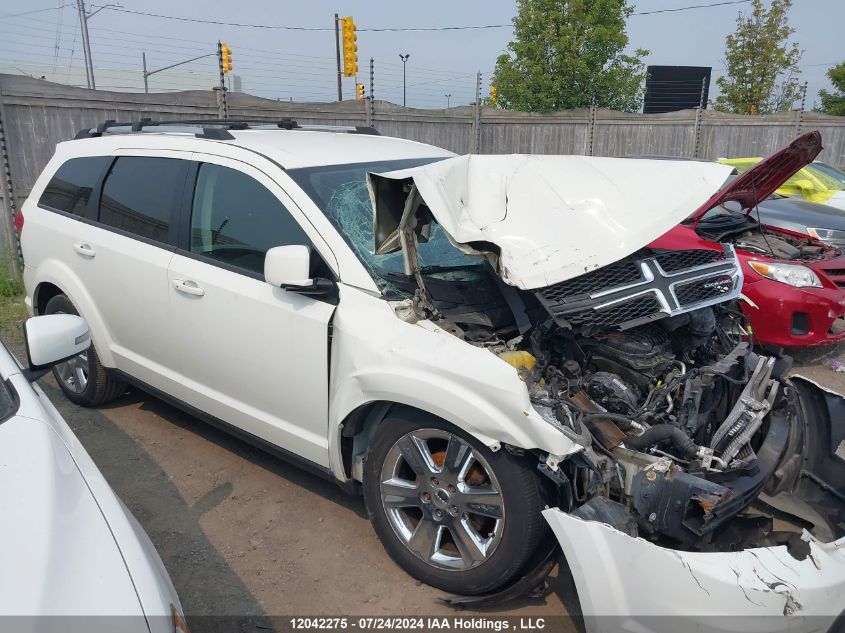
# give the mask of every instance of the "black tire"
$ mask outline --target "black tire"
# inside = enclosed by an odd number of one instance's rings
[[[544,504],[539,479],[527,460],[514,456],[503,450],[493,452],[468,434],[441,419],[417,410],[402,407],[393,410],[380,425],[368,448],[363,460],[363,493],[370,520],[385,549],[396,563],[412,576],[430,585],[451,593],[466,595],[486,594],[503,587],[521,571],[543,541],[548,529],[541,514]],[[499,503],[504,507],[502,529],[497,544],[482,562],[472,562],[474,566],[463,569],[446,569],[437,566],[432,556],[428,561],[410,550],[389,518],[382,499],[382,468],[393,468],[398,443],[410,433],[420,431],[423,436],[430,430],[445,432],[457,437],[474,450],[493,472],[500,495]],[[435,542],[452,541],[459,556],[458,548],[451,528],[447,528],[448,536],[438,537]],[[428,515],[430,524],[435,514],[425,515],[426,508],[421,508],[420,524]],[[452,439],[432,438],[436,442],[450,442]],[[450,486],[454,500],[460,497]],[[454,517],[468,519],[466,512]],[[446,449],[439,449],[445,462]],[[418,484],[424,477],[414,475]],[[470,511],[469,518],[475,521],[475,517]]]
[[[64,383],[57,369],[53,367],[53,375],[66,397],[73,402],[81,406],[92,407],[104,404],[121,396],[126,390],[126,383],[113,375],[102,365],[92,342],[87,354],[88,366],[88,379],[83,392],[74,392]],[[45,308],[44,314],[51,314],[62,313],[78,315],[78,311],[66,295],[60,294],[50,299]]]

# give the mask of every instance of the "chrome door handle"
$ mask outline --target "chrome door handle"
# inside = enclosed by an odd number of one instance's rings
[[[175,290],[182,293],[194,296],[204,297],[205,291],[194,282],[189,280],[173,279],[173,285]]]
[[[84,257],[91,258],[95,257],[96,253],[94,249],[90,245],[86,243],[77,243],[73,245],[74,250],[80,255]]]

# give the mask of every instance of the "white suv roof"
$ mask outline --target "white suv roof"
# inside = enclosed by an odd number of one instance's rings
[[[356,163],[430,157],[447,157],[455,155],[441,148],[417,142],[393,137],[356,134],[342,134],[317,131],[295,130],[246,130],[232,131],[233,141],[213,141],[233,144],[268,156],[286,168],[306,167],[333,164]]]
[[[128,124],[107,124],[107,127],[83,131],[76,137],[86,143],[103,144],[110,151],[118,146],[126,148],[126,138],[142,139],[141,145],[146,148],[198,150],[196,142],[232,145],[264,155],[285,168],[315,167],[325,165],[397,160],[411,158],[438,158],[454,156],[452,152],[431,145],[394,137],[380,136],[369,128],[333,126],[310,126],[287,129],[272,127],[273,122],[266,122],[262,126],[245,129],[232,129],[239,124],[235,119],[230,125],[211,120],[207,126],[199,122],[181,125],[174,121],[166,125],[145,122],[143,131],[131,131]]]

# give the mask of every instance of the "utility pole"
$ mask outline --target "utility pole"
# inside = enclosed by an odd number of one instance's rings
[[[368,101],[368,125],[373,127],[374,111],[374,58],[370,57],[370,87]]]
[[[480,71],[478,70],[476,80],[475,101],[474,106],[473,129],[473,148],[472,153],[480,153],[481,137],[481,101],[480,103],[481,94],[482,76]]]
[[[148,77],[146,59],[145,52],[142,52],[142,62],[143,72],[144,92],[147,93],[149,92],[148,85]]]
[[[339,17],[337,13],[334,14],[335,26],[336,52],[337,76],[337,87],[338,101],[343,101],[342,92],[342,76],[341,63],[340,38]]]
[[[801,105],[797,115],[796,130],[795,132],[796,136],[801,134],[803,129],[803,123],[806,103],[806,99],[808,84],[806,80],[802,86],[802,90]]]
[[[231,58],[231,52],[227,45],[220,41],[218,41],[217,48],[217,54],[219,70],[220,88],[222,118],[229,119],[227,99],[227,90],[225,82],[225,75],[227,71],[225,65],[224,57],[228,54],[230,60]]]
[[[447,110],[450,106],[450,100],[452,95],[449,93],[450,94],[445,94],[445,96],[447,100]]]
[[[407,106],[406,105],[406,65],[407,61],[410,56],[409,52],[408,54],[402,55],[404,54],[398,54],[403,63],[403,107]]]
[[[91,54],[90,41],[88,30],[88,20],[102,10],[107,8],[114,7],[120,8],[123,6],[118,3],[112,3],[98,6],[97,9],[88,13],[85,7],[84,0],[77,0],[77,5],[79,16],[80,26],[83,43],[83,49],[86,67],[87,84],[89,89],[96,89],[93,63]]]
[[[95,82],[93,64],[91,54],[90,44],[87,21],[90,16],[87,14],[83,0],[77,0],[77,5],[78,9],[85,61],[86,67],[87,85],[89,89],[95,89]]]

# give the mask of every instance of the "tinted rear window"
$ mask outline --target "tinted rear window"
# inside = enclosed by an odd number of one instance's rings
[[[168,242],[171,223],[177,212],[180,198],[184,185],[188,162],[176,159],[144,157],[118,157],[105,180],[99,208],[99,222],[141,237],[161,242]]]
[[[86,208],[92,192],[110,161],[112,157],[83,157],[69,160],[62,165],[50,181],[41,196],[38,204],[81,216],[85,215]]]

